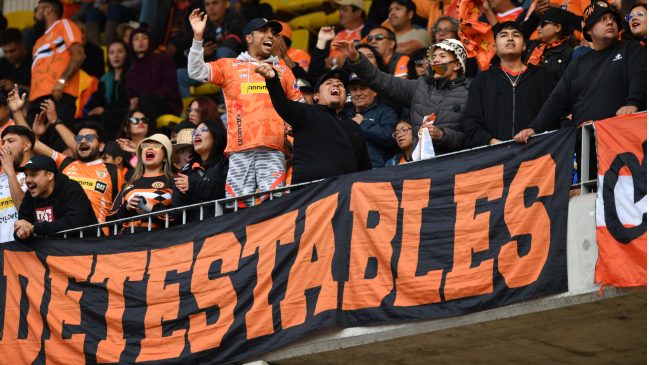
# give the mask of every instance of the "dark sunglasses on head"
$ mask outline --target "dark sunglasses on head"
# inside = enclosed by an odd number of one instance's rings
[[[80,135],[74,136],[74,140],[76,143],[80,143],[85,139],[88,143],[92,143],[95,140],[96,136],[92,134],[87,134],[89,135]]]
[[[375,39],[378,41],[382,40],[383,39],[387,39],[392,40],[390,37],[382,35],[383,34],[377,34],[375,35],[370,35],[367,37],[367,41],[370,42],[374,39]]]
[[[144,124],[148,124],[149,122],[149,118],[147,117],[138,118],[136,117],[131,117],[129,122],[135,125],[139,123],[140,121]]]
[[[542,28],[549,24],[551,24],[555,25],[557,24],[551,21],[546,20],[542,20],[539,22],[539,26]]]
[[[202,128],[198,128],[192,131],[192,133],[191,135],[193,139],[196,134],[198,133],[196,132],[200,132],[201,135],[204,135],[208,130],[208,128],[206,127],[200,127]]]
[[[646,12],[642,11],[636,11],[638,12],[633,12],[628,14],[625,16],[625,20],[628,22],[629,21],[635,16],[640,17],[644,17],[646,14]]]

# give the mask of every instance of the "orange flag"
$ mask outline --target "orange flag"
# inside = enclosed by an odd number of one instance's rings
[[[482,13],[481,9],[483,0],[458,0],[457,11],[460,22],[460,26],[458,30],[458,35],[465,47],[469,58],[475,58],[482,71],[488,70],[491,59],[495,55],[493,30],[489,24],[477,21]]]

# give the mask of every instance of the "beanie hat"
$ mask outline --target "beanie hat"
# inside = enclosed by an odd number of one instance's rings
[[[171,162],[172,149],[172,145],[168,137],[163,134],[158,133],[151,136],[147,137],[140,142],[137,147],[137,156],[139,160],[141,157],[142,147],[142,143],[149,141],[153,141],[161,143],[165,148],[167,156],[167,160]]]
[[[461,66],[462,74],[464,74],[466,70],[465,65],[467,57],[467,53],[464,46],[460,41],[453,39],[447,39],[439,43],[432,45],[428,50],[428,60],[430,65],[433,65],[433,56],[436,49],[439,48],[453,53],[456,57]]]

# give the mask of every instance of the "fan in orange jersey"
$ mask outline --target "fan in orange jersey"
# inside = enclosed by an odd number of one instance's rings
[[[29,95],[30,105],[27,115],[27,120],[31,124],[40,110],[41,103],[50,98],[55,101],[58,115],[67,123],[73,121],[76,111],[76,100],[79,94],[79,76],[78,72],[85,58],[81,32],[75,23],[62,19],[63,7],[59,0],[40,0],[34,14],[34,28],[38,34],[43,34],[35,43],[33,49],[32,78],[31,87]],[[48,144],[56,150],[61,151],[66,147],[55,131],[46,136]]]
[[[285,186],[285,160],[284,156],[285,134],[284,122],[274,109],[263,77],[253,71],[262,63],[271,64],[280,75],[281,83],[287,97],[291,100],[304,102],[295,78],[289,68],[279,65],[279,59],[271,55],[276,44],[276,34],[282,31],[282,26],[277,22],[260,18],[254,19],[247,24],[243,32],[248,48],[248,52],[243,52],[236,58],[224,58],[205,64],[203,57],[202,39],[207,17],[197,9],[189,16],[194,33],[194,41],[188,57],[188,72],[192,79],[222,86],[225,97],[227,112],[228,139],[225,152],[229,158],[229,168],[226,184],[226,197],[235,197],[260,191],[264,191]],[[240,208],[253,203],[251,198],[239,203]],[[233,207],[232,203],[226,207]]]

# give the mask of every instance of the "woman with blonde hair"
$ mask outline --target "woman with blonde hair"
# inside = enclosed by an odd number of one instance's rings
[[[137,147],[136,153],[138,160],[132,174],[127,180],[114,202],[113,206],[107,217],[107,221],[122,219],[164,209],[171,204],[172,190],[174,186],[174,178],[171,161],[172,145],[168,138],[162,134],[155,134],[142,140]],[[132,229],[126,229],[132,226],[130,221],[123,224],[120,233],[135,232],[148,230],[148,218],[138,220],[134,220]],[[164,220],[157,217],[152,217],[151,224],[152,229],[164,227]]]

